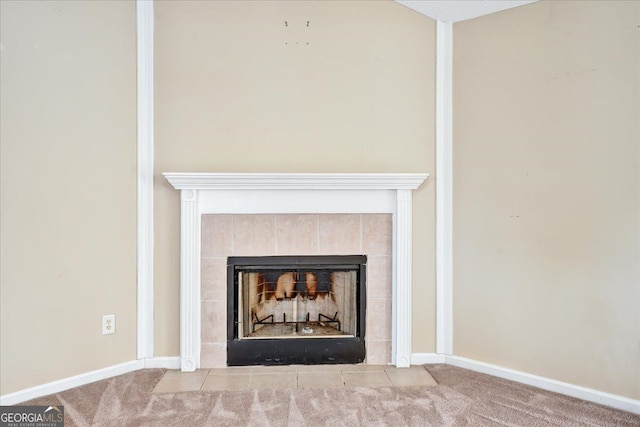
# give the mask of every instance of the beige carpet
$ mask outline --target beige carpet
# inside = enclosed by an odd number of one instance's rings
[[[262,390],[152,394],[152,389],[165,372],[160,369],[138,371],[23,403],[41,405],[65,405],[66,426],[315,426],[512,426],[640,426],[639,416],[485,375],[446,365],[431,365],[427,368],[440,385],[433,387],[410,387]]]

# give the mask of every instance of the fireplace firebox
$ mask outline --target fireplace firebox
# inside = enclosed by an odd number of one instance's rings
[[[366,255],[348,255],[344,256],[277,256],[255,257],[229,257],[227,265],[228,302],[227,341],[227,364],[231,366],[260,365],[354,363],[363,363],[366,353],[365,347]]]

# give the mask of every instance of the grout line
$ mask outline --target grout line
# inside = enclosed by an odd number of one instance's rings
[[[364,230],[364,226],[363,222],[364,222],[363,214],[358,215],[360,216],[360,248],[359,253],[362,254],[363,254],[363,246]]]
[[[385,368],[385,370],[382,371],[385,373],[385,374],[388,380],[390,385],[393,386],[394,386],[394,384],[388,373]]]
[[[317,230],[317,239],[316,254],[320,254],[321,253],[321,249],[320,224],[320,214],[317,214],[316,216],[317,222],[316,226]]]
[[[231,222],[232,220],[231,227],[231,255],[235,255],[235,219],[236,215],[232,214],[231,217]]]
[[[278,222],[278,215],[276,214],[274,214],[274,238],[275,254],[278,255],[279,255],[278,241],[278,226],[277,228]]]

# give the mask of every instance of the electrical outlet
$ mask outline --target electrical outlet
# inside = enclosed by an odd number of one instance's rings
[[[116,328],[115,319],[115,314],[110,314],[108,315],[104,315],[102,318],[102,334],[104,335],[111,334],[115,333],[115,326]]]

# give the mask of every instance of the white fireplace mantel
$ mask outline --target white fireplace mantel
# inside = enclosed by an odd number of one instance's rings
[[[164,173],[165,178],[177,189],[181,191],[181,262],[180,305],[180,346],[181,370],[192,371],[200,367],[200,263],[201,215],[205,214],[350,213],[391,213],[393,218],[392,349],[392,363],[399,367],[409,367],[411,358],[411,294],[412,262],[412,192],[424,182],[428,174],[401,173],[349,174],[251,173]]]
[[[399,174],[381,173],[377,174],[305,173],[165,173],[163,174],[176,189],[205,190],[220,190],[224,189],[243,190],[291,190],[295,189],[314,190],[398,190],[403,189],[412,190],[417,189],[428,176],[428,174]]]

